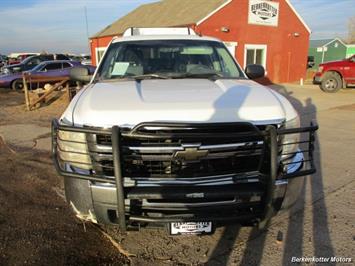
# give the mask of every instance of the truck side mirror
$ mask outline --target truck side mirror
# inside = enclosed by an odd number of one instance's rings
[[[83,82],[87,83],[91,81],[92,75],[89,74],[89,72],[88,68],[82,67],[75,67],[71,69],[69,75],[71,80],[76,81]]]
[[[246,75],[251,79],[255,79],[264,77],[265,75],[265,70],[263,66],[262,65],[252,64],[251,64],[246,66],[245,71]]]

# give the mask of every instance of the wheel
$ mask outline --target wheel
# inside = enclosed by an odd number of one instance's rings
[[[338,91],[342,88],[342,80],[339,74],[338,74],[334,72],[327,72],[322,79],[321,86],[320,84],[321,89],[325,92],[332,93],[334,93]]]
[[[11,85],[11,88],[14,90],[22,90],[23,88],[23,80],[21,79],[17,79],[13,81]]]

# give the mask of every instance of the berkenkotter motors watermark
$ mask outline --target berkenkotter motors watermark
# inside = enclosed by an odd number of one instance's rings
[[[335,257],[337,256],[329,257],[316,257],[312,256],[314,257],[292,257],[291,260],[292,263],[328,263],[332,262],[337,263],[351,263],[353,262],[352,258],[348,257]]]

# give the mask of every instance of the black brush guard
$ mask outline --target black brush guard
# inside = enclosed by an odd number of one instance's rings
[[[130,221],[143,222],[157,222],[161,223],[168,222],[199,221],[230,221],[241,222],[250,220],[258,223],[260,227],[264,227],[275,212],[273,198],[276,180],[286,180],[315,173],[313,154],[315,137],[315,132],[319,127],[313,122],[307,127],[284,129],[271,125],[266,126],[261,129],[249,123],[241,123],[194,124],[174,123],[142,123],[130,130],[116,126],[109,129],[86,127],[76,127],[61,125],[55,118],[52,122],[52,151],[55,167],[58,173],[65,177],[87,180],[94,182],[108,183],[116,185],[117,207],[117,219],[121,231],[126,231],[127,223],[127,217]],[[197,141],[201,138],[217,137],[223,139],[231,139],[263,141],[263,162],[267,164],[267,173],[259,173],[264,179],[264,185],[259,192],[263,193],[261,210],[255,214],[221,215],[213,215],[213,212],[206,212],[208,216],[191,214],[181,215],[172,215],[164,217],[152,217],[131,215],[127,216],[125,205],[125,198],[140,193],[146,197],[162,199],[166,197],[179,198],[187,193],[175,189],[169,190],[156,188],[147,193],[144,189],[136,189],[128,196],[126,192],[123,179],[121,139],[125,138],[155,140],[178,137]],[[67,171],[61,166],[58,154],[58,130],[63,131],[93,134],[111,137],[114,174],[114,178],[99,174],[92,174],[88,175]],[[300,162],[291,163],[302,163],[302,170],[288,174],[280,169],[280,148],[283,144],[280,140],[284,134],[306,133],[306,137],[296,143],[305,146],[299,151],[293,154],[301,152],[308,157]],[[224,193],[231,193],[239,186],[232,186],[216,188],[212,194]],[[159,132],[150,133],[144,129],[149,127],[159,127],[163,129]],[[239,132],[223,132],[223,128],[234,128],[232,127],[243,129]],[[183,131],[187,128],[199,129],[198,134]],[[183,191],[192,189],[186,186]],[[206,187],[202,190],[208,194]],[[220,130],[214,132],[216,128]]]

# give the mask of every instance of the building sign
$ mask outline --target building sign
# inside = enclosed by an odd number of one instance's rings
[[[268,1],[264,0],[249,0],[249,8],[248,23],[251,24],[270,26],[278,26],[279,10],[279,3],[277,2]]]

